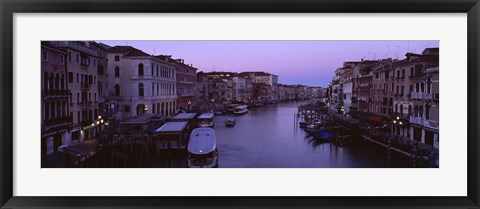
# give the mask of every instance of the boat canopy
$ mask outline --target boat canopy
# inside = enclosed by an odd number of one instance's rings
[[[359,111],[351,111],[346,114],[353,116],[351,117],[353,117],[368,121],[368,122],[375,123],[382,123],[388,120],[388,118],[383,116],[371,113]]]
[[[166,123],[155,131],[156,133],[163,134],[172,134],[179,133],[183,132],[187,125],[187,122],[168,122]]]
[[[211,152],[215,150],[216,148],[215,133],[214,129],[210,128],[197,128],[192,131],[192,132],[190,136],[190,140],[188,146],[188,151],[193,154],[206,154]]]
[[[212,113],[205,113],[201,114],[198,118],[199,119],[210,119],[214,118],[214,114]]]
[[[196,113],[181,113],[177,115],[172,118],[172,120],[177,121],[188,121],[192,119],[196,116]]]

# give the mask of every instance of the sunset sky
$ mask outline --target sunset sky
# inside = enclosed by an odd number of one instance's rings
[[[176,59],[181,58],[188,64],[192,64],[200,71],[208,72],[213,71],[228,71],[232,72],[253,71],[264,71],[279,75],[279,82],[285,84],[302,84],[326,87],[332,79],[333,74],[337,67],[341,67],[344,61],[358,61],[362,59],[380,59],[389,57],[403,59],[406,52],[421,53],[425,47],[439,47],[439,41],[97,41],[111,46],[122,45],[132,46],[150,54],[161,55],[171,55]]]

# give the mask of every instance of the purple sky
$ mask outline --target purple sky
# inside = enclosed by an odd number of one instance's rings
[[[380,59],[388,57],[397,58],[403,59],[406,52],[421,53],[425,47],[439,47],[439,41],[98,41],[112,46],[119,45],[130,45],[150,54],[161,55],[174,55],[171,57],[184,59],[185,63],[192,64],[201,71],[228,71],[232,72],[253,71],[264,71],[279,75],[279,82],[285,84],[302,84],[325,87],[329,84],[336,69],[342,66],[344,61],[358,61],[362,59]]]

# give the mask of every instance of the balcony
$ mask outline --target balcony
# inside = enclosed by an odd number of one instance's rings
[[[423,125],[422,124],[422,118],[420,117],[410,116],[410,120],[409,120],[411,124]]]
[[[85,109],[83,108],[88,108],[93,106],[93,102],[89,101],[85,101],[77,103],[77,106],[80,108]]]
[[[131,79],[135,80],[139,79],[140,80],[147,80],[152,79],[154,78],[150,75],[133,75],[132,74]]]
[[[100,56],[100,54],[99,52],[88,47],[81,43],[73,41],[51,41],[50,44],[57,47],[65,47],[74,49],[84,53],[86,53],[96,57]]]
[[[194,94],[192,93],[181,93],[180,96],[185,97],[190,96],[194,96]]]
[[[434,99],[438,100],[439,98],[439,94],[437,93],[432,94],[432,93],[413,92],[411,94],[411,98],[414,99],[419,99],[430,100]]]
[[[428,128],[436,130],[440,129],[439,128],[439,123],[438,121],[430,120],[425,119],[421,117],[418,117],[410,116],[410,122],[411,124],[415,124]]]
[[[70,90],[66,89],[44,89],[43,92],[44,97],[49,97],[54,96],[61,97],[65,97],[70,95]]]
[[[72,124],[73,120],[72,116],[62,116],[64,117],[59,117],[51,119],[45,120],[44,119],[44,123],[43,123],[46,128],[48,128],[56,126],[68,125]]]
[[[90,84],[86,82],[82,82],[80,83],[81,87],[82,92],[83,91],[87,91],[91,88],[91,84]]]
[[[181,84],[193,84],[193,81],[180,81]]]

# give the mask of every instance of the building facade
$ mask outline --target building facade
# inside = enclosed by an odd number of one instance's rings
[[[113,46],[108,51],[108,65],[109,95],[113,98],[112,100],[115,104],[116,116],[119,120],[147,113],[160,114],[166,117],[171,117],[177,112],[177,85],[175,66],[164,59],[158,58],[130,46]]]
[[[41,73],[42,77],[41,82],[41,93],[42,97],[41,102],[41,155],[44,156],[53,153],[62,145],[72,145],[71,132],[73,123],[72,115],[69,110],[70,106],[69,107],[70,90],[68,89],[67,76],[67,64],[66,62],[67,52],[51,45],[47,42],[41,42]]]

